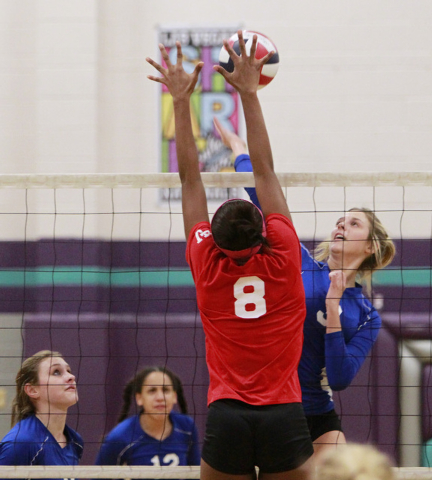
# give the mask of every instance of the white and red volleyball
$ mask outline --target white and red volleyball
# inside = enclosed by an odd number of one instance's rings
[[[255,55],[257,59],[260,59],[267,55],[271,50],[275,52],[271,58],[262,66],[258,88],[262,88],[270,83],[277,73],[279,65],[279,57],[277,49],[274,43],[265,35],[261,33],[252,31],[244,30],[243,33],[247,54],[250,55],[250,51],[253,39],[253,35],[257,35],[257,47]],[[232,73],[234,69],[234,65],[225,47],[223,46],[220,52],[219,59],[219,65],[229,72]],[[238,35],[236,32],[228,41],[229,44],[239,56],[240,52]]]

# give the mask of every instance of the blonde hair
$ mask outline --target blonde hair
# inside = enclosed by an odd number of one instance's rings
[[[373,271],[383,268],[390,264],[394,257],[396,252],[395,246],[393,242],[389,237],[383,225],[372,210],[365,208],[351,208],[348,212],[363,212],[368,220],[369,226],[369,231],[368,240],[372,241],[373,252],[369,257],[365,259],[359,267],[357,273],[357,281],[365,283],[370,287],[370,280]],[[326,241],[320,243],[314,251],[314,256],[316,260],[324,262],[328,260],[330,253],[330,242]]]
[[[13,400],[12,407],[12,415],[11,426],[13,426],[20,421],[32,414],[36,413],[35,407],[32,401],[25,391],[25,384],[37,385],[39,381],[39,365],[44,359],[54,357],[62,357],[62,355],[58,352],[47,350],[42,350],[25,360],[22,365],[16,376],[16,394]]]
[[[390,459],[371,445],[354,444],[338,445],[337,448],[326,449],[319,455],[316,462],[317,468],[317,479],[322,480],[394,480],[394,476]]]

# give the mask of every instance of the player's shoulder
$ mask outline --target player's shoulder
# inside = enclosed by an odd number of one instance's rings
[[[360,325],[364,325],[373,322],[375,329],[378,325],[380,326],[382,321],[379,313],[370,300],[363,292],[362,286],[356,283],[356,287],[348,288],[343,292],[342,300],[343,308],[347,315],[350,315],[354,318],[359,318]]]
[[[108,434],[105,438],[105,441],[118,441],[123,439],[126,434],[129,438],[131,434],[136,431],[140,431],[141,428],[139,424],[139,415],[134,415],[136,416],[129,417],[124,420],[116,425]]]
[[[39,447],[39,444],[35,444],[35,443],[28,440],[26,441],[4,441],[0,442],[0,465],[28,465],[31,458],[33,458]]]
[[[19,443],[26,442],[33,442],[38,441],[40,436],[46,433],[43,424],[32,415],[18,422],[5,436],[2,440],[2,442],[15,442]]]
[[[15,425],[5,436],[0,443],[0,465],[26,465],[30,458],[31,459],[39,448],[44,439],[41,436],[41,432],[38,432],[31,428],[28,428],[29,424],[32,425],[32,422],[22,420]]]
[[[76,431],[67,425],[65,427],[68,437],[72,440],[71,441],[81,446],[81,448],[83,447],[84,443],[82,436]]]
[[[311,264],[314,268],[322,270],[326,269],[327,264],[326,262],[318,261],[314,256],[313,251],[310,250],[304,243],[300,243],[301,247],[302,263],[306,264]]]
[[[294,231],[295,231],[294,225],[293,224],[291,220],[286,216],[282,214],[276,213],[272,213],[268,215],[267,214],[265,221],[268,229],[269,226],[276,228],[284,228],[286,227]]]
[[[276,213],[268,215],[265,220],[267,232],[267,237],[273,249],[276,246],[291,246],[295,243],[297,249],[299,242],[296,231],[292,222],[289,218],[284,215]]]
[[[170,414],[170,418],[173,424],[173,426],[185,431],[193,431],[195,427],[194,421],[193,420],[190,416],[183,414],[175,412],[171,412]]]
[[[187,240],[188,244],[192,243],[201,244],[205,240],[212,237],[211,226],[209,222],[199,222],[192,228],[190,232]]]
[[[381,325],[381,319],[380,315],[378,311],[374,306],[369,298],[367,298],[363,293],[359,296],[359,300],[363,310],[366,315],[367,315],[369,320],[373,320],[376,324],[378,321]]]
[[[355,287],[348,288],[344,291],[343,298],[346,298],[350,300],[351,304],[356,304],[365,310],[369,312],[374,312],[378,314],[370,299],[366,296],[362,285],[356,282]]]

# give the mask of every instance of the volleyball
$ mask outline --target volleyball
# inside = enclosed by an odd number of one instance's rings
[[[274,43],[264,34],[258,32],[243,30],[243,37],[245,42],[247,55],[250,55],[251,46],[252,46],[253,35],[257,35],[257,41],[256,58],[260,59],[272,51],[276,52],[273,55],[262,67],[259,82],[259,89],[269,84],[273,79],[278,71],[279,63],[279,57],[277,49]],[[225,47],[223,46],[220,52],[219,59],[219,65],[229,72],[232,73],[234,69],[234,65]],[[228,41],[229,44],[238,55],[240,54],[238,35],[236,32]]]

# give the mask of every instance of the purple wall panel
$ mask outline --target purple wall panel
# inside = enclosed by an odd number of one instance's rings
[[[336,411],[341,415],[345,434],[349,441],[353,441],[363,443],[372,441],[374,436],[373,425],[371,371],[371,360],[369,356],[366,360],[359,373],[352,384],[347,390],[339,392],[334,392],[334,396],[336,407]]]

